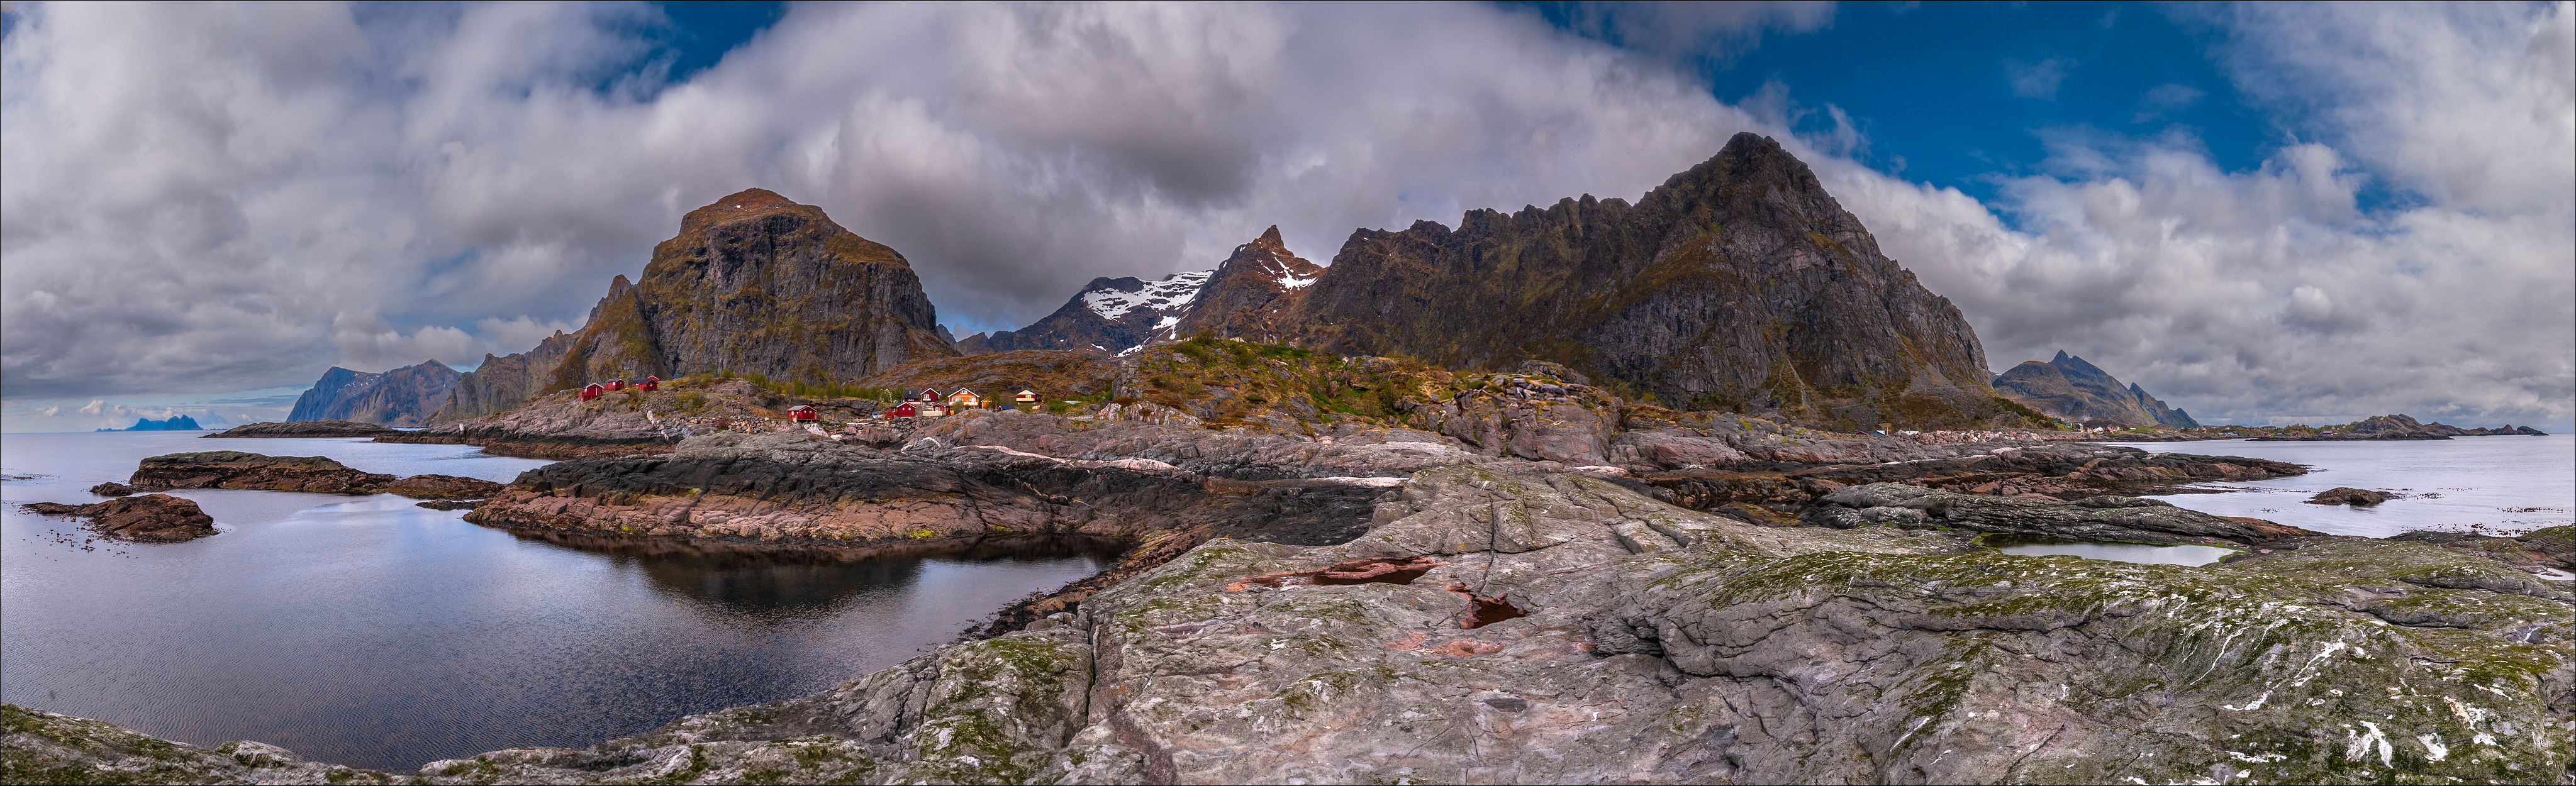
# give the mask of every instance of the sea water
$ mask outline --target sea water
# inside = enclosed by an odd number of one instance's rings
[[[871,559],[809,553],[691,549],[664,542],[524,536],[462,522],[463,511],[427,511],[405,498],[227,490],[176,490],[212,515],[221,534],[177,545],[89,541],[75,520],[19,513],[19,502],[97,502],[85,489],[101,481],[124,481],[144,456],[216,449],[331,457],[361,470],[399,475],[435,473],[505,481],[546,462],[493,456],[465,446],[378,444],[356,439],[198,439],[202,432],[110,432],[0,436],[0,470],[6,513],[0,513],[0,701],[101,720],[193,744],[250,739],[281,745],[311,759],[405,773],[433,761],[515,746],[585,746],[701,712],[810,694],[923,653],[1014,599],[1095,573],[1115,558],[1106,543],[1025,542],[931,558]]]
[[[2252,517],[2334,534],[2386,537],[2413,530],[2484,531],[2510,534],[2576,522],[2576,436],[2464,436],[2448,440],[2277,442],[2237,440],[2124,444],[2150,451],[2259,458],[2307,465],[2309,474],[2260,481],[2197,484],[2192,488],[2221,492],[2174,494],[2157,498],[2178,506],[2215,515]],[[2398,497],[2371,507],[2305,504],[2307,498],[2337,486],[2396,492]]]

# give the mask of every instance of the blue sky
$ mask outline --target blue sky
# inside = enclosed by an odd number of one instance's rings
[[[965,332],[1025,326],[1091,278],[1205,269],[1273,223],[1296,253],[1325,262],[1350,232],[1587,194],[1632,199],[1745,130],[1781,138],[1926,286],[1960,305],[1998,369],[2069,350],[2211,422],[2336,421],[2395,411],[2457,423],[2576,425],[2576,20],[2570,2],[2411,5],[2046,3],[1424,4],[1349,5],[582,3],[101,6],[12,1],[0,62],[0,430],[68,430],[148,412],[251,419],[283,413],[238,402],[299,390],[332,364],[373,372],[435,358],[463,368],[577,326],[613,274],[633,275],[687,209],[748,186],[775,189],[907,254],[945,322]]]

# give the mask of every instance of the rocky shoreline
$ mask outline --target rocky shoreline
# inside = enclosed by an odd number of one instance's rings
[[[851,559],[945,552],[1031,538],[1107,538],[1133,545],[1103,573],[1007,606],[974,638],[810,697],[701,715],[587,748],[494,751],[397,775],[312,763],[258,742],[197,749],[74,718],[10,707],[0,766],[74,780],[198,781],[1091,783],[1492,781],[1627,782],[2532,780],[2576,764],[2559,723],[2576,695],[2576,593],[2535,573],[2576,569],[2576,527],[2510,538],[2434,534],[2375,540],[2207,515],[2135,495],[2183,483],[2298,475],[2298,465],[1986,434],[1980,441],[1824,435],[1742,418],[1631,412],[1620,431],[1470,404],[1427,430],[1339,422],[1303,434],[1207,425],[1188,412],[1143,402],[1062,415],[1011,412],[691,436],[668,452],[558,461],[485,493],[466,520],[583,548],[788,550]],[[309,459],[202,455],[148,459],[135,482],[389,489],[391,477],[346,477]],[[2235,554],[2199,568],[2002,554],[1980,542],[1990,534],[2226,548]],[[1613,464],[1577,464],[1542,456],[1586,449]]]
[[[1669,505],[1601,477],[1454,465],[1422,471],[1369,506],[1367,534],[1329,546],[1212,538],[1011,633],[958,644],[810,697],[683,718],[658,730],[581,749],[519,749],[436,763],[400,777],[428,783],[793,782],[1077,783],[1471,781],[1537,782],[2172,781],[2532,780],[2553,778],[2570,763],[2559,708],[2576,689],[2576,596],[2489,556],[2504,547],[2566,567],[2576,532],[2538,532],[2502,547],[2271,532],[2142,500],[2040,501],[1878,483],[1841,490],[1817,506],[1831,526],[1767,527]],[[386,781],[396,776],[313,763],[253,742],[211,750],[153,740],[99,723],[9,707],[8,767],[80,778]],[[2023,531],[2226,543],[2241,555],[2199,568],[2000,555],[1975,543],[1978,531]]]

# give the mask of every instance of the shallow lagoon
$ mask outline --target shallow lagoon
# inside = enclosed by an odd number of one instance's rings
[[[525,536],[464,523],[462,513],[419,509],[410,499],[223,490],[180,491],[214,516],[223,534],[179,545],[83,543],[75,521],[18,513],[17,502],[94,502],[87,486],[128,476],[140,458],[169,452],[226,449],[281,455],[327,455],[363,470],[401,475],[436,473],[504,480],[546,462],[490,456],[463,446],[377,444],[349,439],[198,439],[199,432],[16,434],[0,438],[0,473],[41,476],[0,486],[0,664],[0,701],[103,720],[193,744],[255,738],[321,760],[401,772],[435,760],[513,746],[580,746],[649,729],[686,714],[809,694],[924,652],[1014,599],[1094,573],[1115,557],[1108,544],[1050,540],[886,559],[685,549],[621,540]]]

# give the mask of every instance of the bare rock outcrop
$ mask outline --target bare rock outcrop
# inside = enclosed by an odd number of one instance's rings
[[[2231,546],[2266,544],[2286,538],[2321,534],[2280,524],[2204,514],[2157,500],[2109,495],[2091,497],[2074,502],[1950,493],[1918,486],[1893,483],[1875,483],[1836,490],[1823,496],[1807,516],[1808,523],[1839,529],[1879,524],[1946,528],[1976,532],[2005,533],[2081,540]]]
[[[180,542],[217,534],[213,520],[194,501],[164,494],[118,497],[104,502],[76,506],[54,503],[34,503],[22,506],[25,511],[46,515],[63,515],[89,518],[89,528],[112,538],[142,542]]]
[[[2367,507],[2377,505],[2395,496],[2389,493],[2371,490],[2347,487],[2339,487],[2316,494],[2303,502],[2307,504],[2328,505],[2347,505],[2355,507]]]
[[[172,489],[217,488],[348,494],[372,494],[396,479],[393,475],[361,472],[326,457],[279,457],[235,451],[212,451],[160,455],[143,459],[126,484],[138,489]]]
[[[484,498],[504,488],[504,484],[476,478],[433,474],[421,474],[402,478],[380,487],[380,491],[417,499],[459,500]]]

